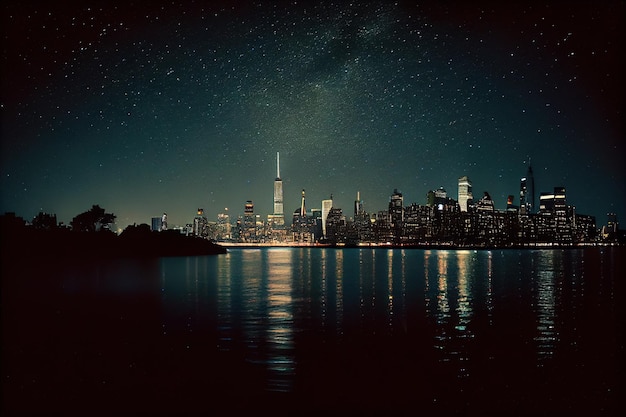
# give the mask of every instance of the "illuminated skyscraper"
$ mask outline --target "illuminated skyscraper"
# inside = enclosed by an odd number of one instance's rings
[[[324,200],[322,200],[322,211],[321,215],[322,227],[322,234],[325,239],[326,237],[326,224],[328,216],[333,205],[333,200],[331,195],[330,199]]]
[[[225,208],[223,213],[219,213],[217,219],[217,240],[228,240],[232,238],[231,231],[230,217],[228,212],[228,208]]]
[[[300,212],[300,216],[301,218],[305,218],[306,216],[305,195],[305,191],[303,188],[302,193],[301,203]]]
[[[462,212],[468,212],[468,204],[471,204],[471,200],[473,200],[472,190],[472,186],[467,176],[463,176],[458,179],[458,201],[460,208]]]
[[[283,187],[282,180],[280,176],[279,154],[277,151],[277,157],[276,161],[277,165],[277,175],[274,184],[274,215],[280,215],[284,216],[283,201]]]
[[[444,188],[442,185],[441,187],[434,191],[434,203],[439,211],[443,211],[448,201],[447,192]]]
[[[389,219],[389,223],[393,232],[394,239],[400,239],[401,234],[404,223],[404,214],[403,195],[395,188],[394,191],[390,198],[388,213]]]
[[[192,232],[194,236],[206,237],[208,234],[208,221],[204,214],[204,210],[198,207],[196,217],[195,215],[192,228]]]
[[[293,214],[292,227],[293,241],[302,243],[303,242],[312,242],[313,234],[310,229],[311,229],[309,220],[307,216],[305,202],[305,191],[303,188],[300,207],[295,210]]]
[[[388,212],[390,217],[390,221],[392,224],[401,225],[404,219],[404,215],[403,196],[396,188],[390,198],[389,207]]]
[[[279,154],[277,151],[277,157],[276,161],[277,165],[277,172],[274,184],[274,193],[273,197],[274,201],[274,210],[273,214],[268,215],[268,225],[272,231],[272,235],[273,240],[284,241],[284,228],[285,222],[283,200],[283,187],[282,180],[280,176],[280,169]]]
[[[356,219],[359,215],[363,213],[363,206],[362,202],[360,198],[360,193],[361,192],[357,191],[357,195],[356,199],[354,203],[354,219]]]
[[[243,242],[252,242],[256,241],[256,218],[254,214],[254,205],[252,201],[248,200],[245,205],[242,232],[240,233],[240,237]]]
[[[296,228],[301,227],[305,227],[307,223],[307,218],[305,202],[305,191],[303,188],[302,192],[301,203],[299,207],[294,211],[293,216],[292,227]]]
[[[520,185],[520,211],[522,214],[536,212],[535,199],[534,179],[533,174],[532,167],[529,162],[528,168],[527,172],[526,177],[521,178]]]

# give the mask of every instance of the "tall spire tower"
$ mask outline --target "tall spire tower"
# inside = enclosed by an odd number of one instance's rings
[[[280,165],[279,152],[277,152],[276,162],[277,164],[277,173],[276,178],[274,184],[274,215],[284,215],[283,202],[283,187],[282,180],[280,176]]]
[[[305,191],[303,188],[302,193],[301,204],[300,211],[300,215],[301,217],[305,217],[306,215],[305,196]]]
[[[357,217],[358,216],[363,213],[361,212],[363,211],[362,202],[360,198],[360,191],[357,191],[357,194],[356,199],[354,203],[354,217],[355,221]]]

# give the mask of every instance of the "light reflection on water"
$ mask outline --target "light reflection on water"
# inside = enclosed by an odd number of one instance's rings
[[[287,249],[279,249],[274,251],[266,252],[267,256],[265,260],[268,273],[268,289],[267,293],[268,303],[268,312],[267,335],[268,349],[267,362],[270,373],[270,389],[281,391],[289,391],[291,378],[295,371],[293,331],[292,273],[291,260],[293,252]]]
[[[444,363],[451,363],[457,370],[457,376],[461,378],[469,376],[467,363],[470,359],[467,346],[471,341],[473,334],[470,328],[473,312],[473,296],[471,284],[474,278],[472,264],[477,254],[469,251],[437,251],[433,254],[427,252],[426,257],[428,261],[434,254],[436,261],[436,268],[437,274],[433,278],[431,272],[434,268],[427,261],[424,266],[424,274],[427,280],[436,278],[436,332],[433,346],[440,352],[439,360]],[[426,290],[426,300],[427,304],[432,294],[429,294],[430,283],[425,284]]]
[[[216,414],[216,406],[237,415],[268,411],[286,415],[407,415],[411,413],[453,415],[618,415],[623,374],[623,278],[626,274],[624,248],[599,248],[560,250],[504,250],[482,251],[294,248],[231,250],[227,255],[144,259],[60,260],[3,266],[3,336],[3,399],[36,414],[63,413],[71,403],[75,412],[106,404],[132,404],[128,412],[139,414]]]
[[[536,295],[537,333],[534,339],[537,347],[537,353],[539,361],[538,365],[542,365],[545,360],[552,357],[558,340],[558,333],[555,322],[556,286],[557,275],[562,274],[561,265],[561,252],[541,252],[538,258],[538,267],[536,287]]]
[[[262,365],[266,371],[267,389],[271,391],[291,391],[299,369],[298,356],[309,347],[299,340],[299,334],[313,334],[316,339],[341,344],[347,333],[363,337],[395,337],[401,334],[409,340],[419,340],[432,348],[435,360],[462,380],[472,377],[476,351],[492,360],[502,355],[491,345],[510,323],[498,322],[499,311],[514,311],[518,307],[524,325],[524,311],[530,311],[535,331],[527,338],[520,332],[522,343],[534,344],[535,366],[544,366],[558,354],[560,335],[559,325],[569,317],[558,318],[560,308],[566,308],[574,314],[580,307],[584,293],[582,256],[573,251],[496,251],[396,250],[349,249],[270,248],[249,250],[232,250],[225,256],[189,258],[165,258],[161,260],[162,299],[168,313],[164,317],[163,332],[182,326],[187,333],[204,332],[215,335],[215,345],[218,350],[244,352],[247,361]],[[572,324],[568,341],[574,347],[580,338]],[[479,325],[475,320],[477,315],[486,318]],[[560,295],[568,290],[565,302]]]

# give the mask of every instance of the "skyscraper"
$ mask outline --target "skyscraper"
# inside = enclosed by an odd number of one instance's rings
[[[389,214],[391,223],[400,225],[402,223],[404,214],[403,197],[402,193],[401,193],[395,188],[394,191],[390,198],[389,207]]]
[[[243,242],[252,242],[256,241],[256,218],[254,214],[254,206],[253,201],[249,200],[245,203],[244,214],[242,232],[240,233],[240,237]]]
[[[354,219],[356,220],[359,215],[362,214],[363,211],[363,207],[362,202],[360,198],[360,193],[361,192],[357,191],[357,195],[356,199],[354,203]]]
[[[198,236],[205,237],[208,235],[208,219],[204,216],[204,212],[203,208],[198,208],[196,216],[195,215],[192,228],[192,232],[194,236]]]
[[[306,213],[305,198],[305,191],[303,188],[300,207],[295,210],[293,214],[292,226],[293,240],[295,242],[309,242],[312,240],[313,234],[310,229],[311,229],[309,220]]]
[[[527,202],[529,209],[528,211],[536,211],[535,198],[535,189],[533,172],[532,167],[529,162],[526,178],[527,178],[527,185],[528,189],[527,198]]]
[[[277,174],[274,183],[274,193],[273,197],[274,205],[274,211],[272,215],[268,215],[268,220],[271,224],[271,227],[278,230],[283,228],[285,223],[284,217],[283,194],[283,187],[282,180],[280,176],[280,171],[279,152],[277,152],[277,157],[276,161],[277,165]]]
[[[536,210],[535,201],[535,197],[534,180],[532,168],[529,161],[526,177],[521,178],[520,183],[520,213],[531,213]]]
[[[228,212],[228,208],[225,208],[223,213],[219,213],[217,219],[217,240],[228,240],[232,238],[231,231],[230,217]]]
[[[472,186],[470,181],[467,176],[463,176],[458,179],[458,201],[460,208],[462,212],[468,212],[468,204],[471,204],[471,200],[473,200],[472,190]]]
[[[277,152],[277,157],[276,161],[277,165],[277,173],[276,178],[274,184],[274,215],[284,215],[283,202],[283,187],[282,180],[280,174],[280,169],[279,152]]]
[[[162,216],[161,225],[161,230],[167,230],[167,214],[164,212]]]
[[[327,235],[327,233],[326,224],[328,216],[333,205],[333,200],[331,195],[330,199],[324,200],[322,200],[322,211],[321,215],[322,227],[322,234],[325,239]]]
[[[306,216],[305,195],[305,191],[303,188],[302,193],[300,211],[300,216],[301,218],[305,218]]]
[[[403,225],[404,227],[404,214],[403,195],[395,188],[394,191],[390,198],[389,207],[388,209],[389,223],[391,227],[394,239],[399,240],[401,236]]]

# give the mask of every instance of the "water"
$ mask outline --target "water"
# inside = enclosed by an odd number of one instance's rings
[[[210,414],[219,411],[280,415],[331,414],[411,415],[430,412],[484,415],[559,415],[565,412],[599,415],[616,413],[624,367],[623,308],[624,251],[619,249],[472,251],[289,248],[236,249],[219,256],[90,262],[32,262],[3,269],[3,416],[15,411],[115,415],[140,412]]]

